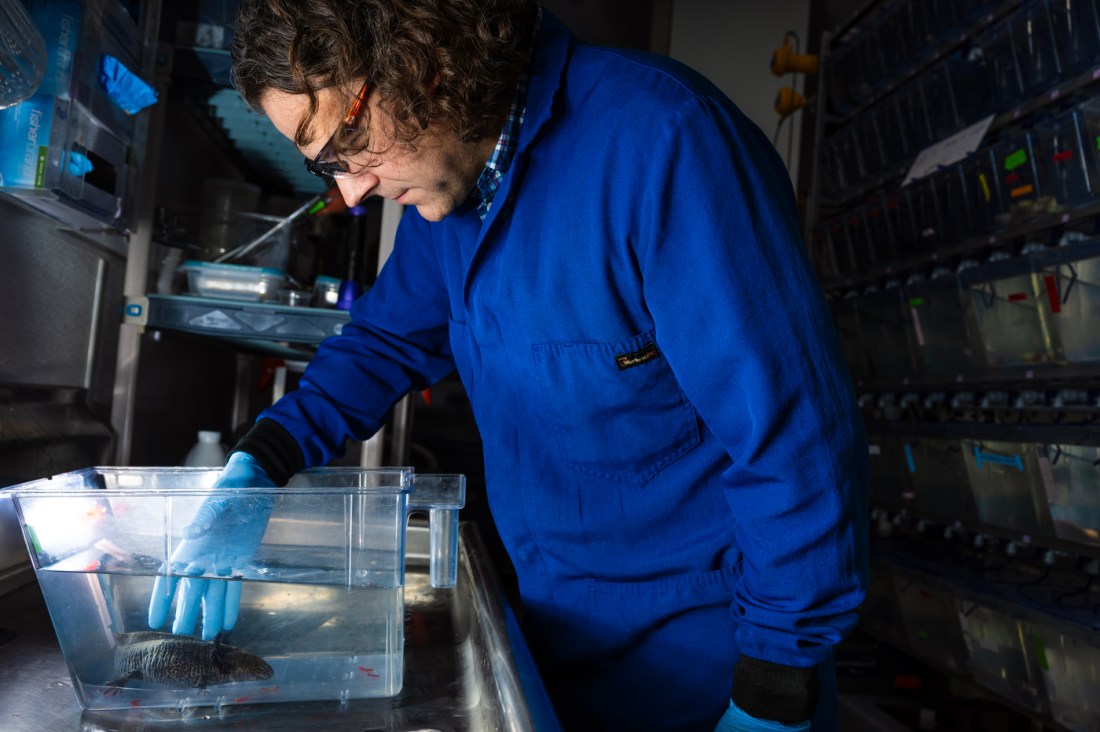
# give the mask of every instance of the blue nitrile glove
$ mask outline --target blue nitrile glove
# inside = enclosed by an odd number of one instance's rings
[[[165,624],[178,583],[179,589],[172,633],[190,635],[194,630],[201,600],[203,612],[202,639],[213,640],[221,630],[231,630],[236,623],[240,604],[240,582],[210,581],[197,576],[211,570],[220,577],[231,576],[233,569],[242,567],[248,563],[262,540],[275,500],[274,495],[213,496],[204,501],[184,531],[184,539],[170,557],[172,576],[160,575],[156,578],[150,602],[148,618],[150,627],[156,629]],[[213,488],[275,487],[274,483],[249,453],[235,452],[230,457]],[[179,574],[196,576],[179,579]]]
[[[715,728],[715,732],[808,732],[810,728],[810,721],[794,724],[786,724],[779,722],[759,719],[749,715],[731,701],[729,707]]]

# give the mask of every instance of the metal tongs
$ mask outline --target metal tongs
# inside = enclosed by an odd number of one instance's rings
[[[323,199],[323,195],[316,195],[285,218],[263,233],[252,240],[222,254],[213,260],[214,263],[222,263],[245,255],[252,251],[276,233],[292,223],[310,210]]]

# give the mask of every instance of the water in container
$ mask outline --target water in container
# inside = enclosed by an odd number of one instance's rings
[[[1092,446],[1061,444],[1048,444],[1040,448],[1039,466],[1055,534],[1059,539],[1094,546],[1100,546],[1100,448]]]
[[[409,469],[325,469],[300,472],[284,489],[211,488],[220,471],[201,468],[94,468],[10,488],[42,592],[81,705],[87,709],[212,706],[252,703],[385,697],[398,693],[403,683],[406,520],[412,511],[426,511],[430,517],[432,586],[453,587],[457,578],[457,513],[465,497],[463,476],[434,475],[414,476]],[[186,531],[200,506],[213,496],[245,511],[263,504],[272,506],[261,540],[248,557],[238,552],[228,575],[210,566],[178,566]],[[201,614],[196,628],[149,627],[153,611],[171,593],[183,594],[191,581],[209,597],[239,595],[239,614],[227,635],[200,639]]]

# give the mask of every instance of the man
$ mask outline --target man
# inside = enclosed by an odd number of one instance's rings
[[[333,178],[349,206],[375,194],[407,205],[391,257],[371,292],[356,303],[344,333],[323,343],[296,390],[265,411],[231,457],[224,476],[241,484],[283,484],[297,469],[326,464],[350,437],[363,440],[381,425],[391,405],[409,390],[424,388],[458,368],[482,432],[490,507],[518,574],[526,632],[566,730],[725,730],[808,729],[833,729],[836,708],[831,650],[854,626],[866,576],[866,442],[831,322],[802,250],[788,177],[769,141],[709,81],[667,58],[580,44],[550,13],[522,0],[243,0],[233,50],[235,84],[243,97],[303,151],[310,171]]]

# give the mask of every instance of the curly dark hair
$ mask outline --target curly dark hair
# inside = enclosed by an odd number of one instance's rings
[[[333,87],[348,89],[350,103],[364,79],[381,94],[383,112],[391,118],[398,141],[412,145],[429,124],[437,121],[450,127],[463,142],[474,142],[496,133],[514,92],[516,58],[525,50],[537,13],[537,0],[243,0],[240,4],[231,52],[233,85],[252,108],[260,111],[260,99],[269,90],[308,95],[309,110],[295,132],[295,143],[303,147],[312,141],[307,124],[318,109],[317,91]],[[345,156],[364,150],[370,144],[359,137],[337,135],[333,145],[335,154]]]

